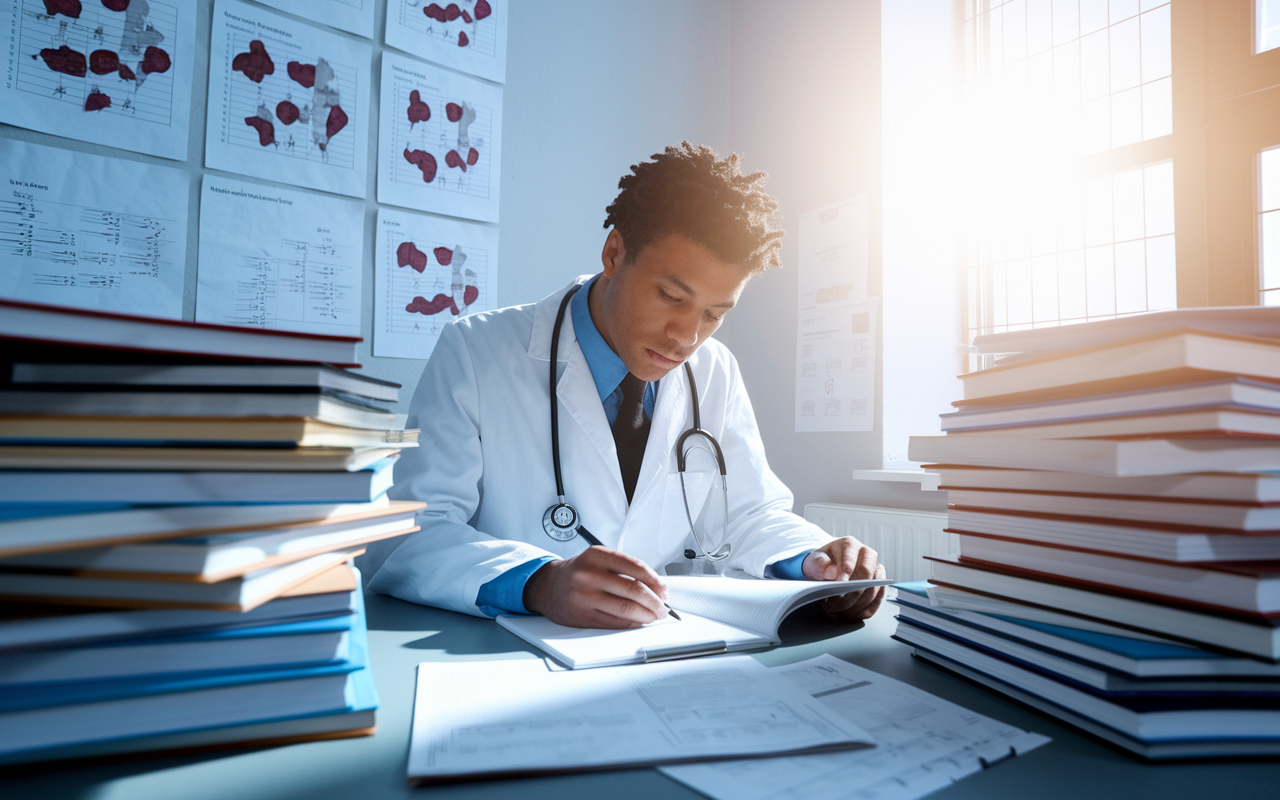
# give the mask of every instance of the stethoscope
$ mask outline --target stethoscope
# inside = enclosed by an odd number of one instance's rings
[[[582,285],[571,287],[562,300],[553,326],[550,353],[550,410],[552,457],[556,487],[557,502],[546,510],[543,517],[543,527],[548,536],[557,541],[566,542],[579,535],[591,545],[601,545],[600,541],[585,528],[576,509],[566,501],[562,477],[558,436],[558,411],[557,378],[558,345],[566,310],[571,299]],[[687,559],[705,559],[716,563],[730,556],[730,546],[726,540],[715,553],[706,547],[694,524],[688,500],[685,481],[687,451],[698,449],[711,453],[717,462],[723,491],[724,511],[724,539],[727,539],[728,499],[725,461],[720,445],[713,435],[701,428],[698,393],[691,367],[686,360],[684,367],[691,393],[693,416],[693,426],[681,434],[676,443],[677,464],[686,516],[697,546],[703,551],[702,556],[692,549],[685,549],[684,554]],[[686,443],[700,439],[700,443],[690,444],[686,450]]]

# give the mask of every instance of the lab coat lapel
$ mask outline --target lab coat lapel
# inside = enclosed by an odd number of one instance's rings
[[[555,319],[561,302],[566,292],[575,285],[582,284],[591,279],[592,275],[584,275],[577,278],[562,290],[540,300],[534,307],[534,318],[528,351],[530,357],[542,361],[550,361],[550,341]],[[565,326],[562,331],[558,359],[561,363],[569,360],[570,348],[569,344],[577,340],[572,331],[572,316],[566,308]]]
[[[660,382],[653,418],[632,506],[636,506],[641,495],[661,477],[667,475],[677,440],[685,425],[685,412],[688,394],[686,386],[687,379],[682,366],[674,369]],[[660,482],[658,490],[663,490],[666,484]]]

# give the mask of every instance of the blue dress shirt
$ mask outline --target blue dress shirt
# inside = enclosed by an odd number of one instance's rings
[[[610,427],[615,422],[622,397],[621,382],[630,370],[603,338],[591,317],[588,300],[589,292],[596,279],[592,278],[575,295],[569,304],[575,335],[589,367]],[[522,603],[525,583],[544,563],[556,559],[548,555],[525,562],[492,579],[480,587],[476,603],[479,610],[490,616],[531,614]],[[766,570],[771,577],[798,580],[805,580],[800,567],[807,552],[772,564]],[[644,399],[645,412],[652,418],[656,397],[656,382],[646,384]]]

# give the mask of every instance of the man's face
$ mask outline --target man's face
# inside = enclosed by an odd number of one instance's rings
[[[602,335],[633,375],[647,382],[656,381],[689,358],[698,347],[715,332],[749,280],[749,272],[741,266],[721,261],[702,245],[676,233],[645,246],[638,254],[628,254],[620,234],[615,230],[609,233],[602,255],[603,275],[595,282],[589,300],[592,317]]]

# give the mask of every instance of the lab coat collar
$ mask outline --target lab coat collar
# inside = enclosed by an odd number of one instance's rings
[[[550,339],[561,300],[571,287],[588,283],[595,275],[589,274],[579,276],[564,288],[542,299],[535,304],[533,326],[528,351],[530,357],[542,361],[550,361]],[[563,363],[570,360],[570,351],[578,349],[565,347],[565,330],[571,331],[569,341],[576,341],[576,334],[571,333],[573,329],[572,316],[566,311],[566,318],[561,334],[561,344],[558,355],[558,361]]]

